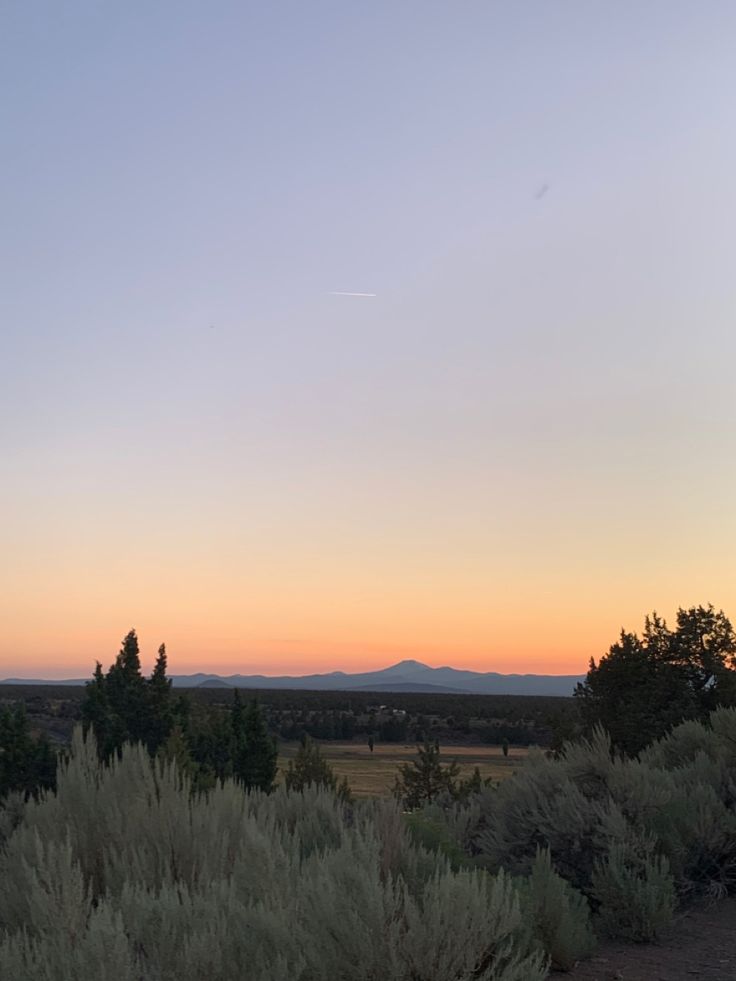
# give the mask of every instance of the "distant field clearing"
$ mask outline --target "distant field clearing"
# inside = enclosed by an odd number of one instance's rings
[[[356,797],[378,797],[390,795],[399,766],[416,758],[416,744],[376,744],[372,754],[365,743],[349,742],[342,743],[328,741],[319,743],[321,752],[328,761],[339,778],[346,777]],[[441,746],[441,760],[445,765],[455,758],[461,769],[461,778],[469,778],[477,765],[483,778],[502,779],[509,776],[523,764],[528,752],[527,748],[510,748],[508,758],[504,757],[500,746]],[[279,768],[286,768],[299,749],[299,743],[281,743],[279,749]]]

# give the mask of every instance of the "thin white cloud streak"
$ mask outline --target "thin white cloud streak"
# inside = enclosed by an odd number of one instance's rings
[[[343,296],[366,297],[375,297],[378,295],[375,293],[363,292],[339,291],[329,291],[330,295]]]

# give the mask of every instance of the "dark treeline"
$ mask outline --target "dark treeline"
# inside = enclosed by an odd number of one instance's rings
[[[736,634],[726,614],[709,605],[677,610],[674,630],[655,612],[646,618],[642,635],[622,630],[619,640],[598,663],[592,659],[585,682],[577,687],[575,699],[581,711],[580,726],[582,732],[589,733],[598,724],[609,733],[614,746],[632,756],[685,720],[706,720],[715,708],[736,706]]]
[[[237,689],[244,701],[258,699],[272,735],[286,741],[299,741],[306,735],[313,739],[345,741],[372,737],[378,742],[419,742],[426,736],[439,739],[444,744],[480,744],[501,745],[506,741],[515,746],[537,745],[547,747],[558,744],[577,730],[579,713],[572,697],[403,693],[338,692],[253,689]],[[23,702],[35,727],[46,732],[53,741],[66,744],[69,740],[74,723],[80,721],[86,688],[60,685],[52,686],[0,685],[0,704]],[[192,717],[205,716],[209,710],[225,710],[232,704],[234,688],[175,688],[172,693],[175,703],[187,702]]]

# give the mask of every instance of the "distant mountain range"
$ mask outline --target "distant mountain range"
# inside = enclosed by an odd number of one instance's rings
[[[227,676],[203,673],[172,676],[173,686],[178,687],[233,687],[253,689],[346,690],[385,692],[408,692],[571,696],[576,684],[584,679],[584,675],[556,675],[506,674],[460,670],[449,667],[433,668],[415,660],[404,660],[382,670],[351,674],[338,671],[329,673],[300,676],[233,675]],[[4,679],[0,684],[51,685],[82,685],[89,679],[52,680]]]

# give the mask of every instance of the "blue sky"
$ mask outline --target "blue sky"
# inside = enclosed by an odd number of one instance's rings
[[[316,3],[5,4],[0,8],[1,208],[0,434],[6,470],[0,491],[6,521],[0,544],[12,559],[0,575],[7,635],[0,663],[71,664],[134,624],[179,640],[182,659],[275,670],[375,663],[395,652],[491,667],[582,665],[626,618],[692,601],[735,605],[727,570],[736,540],[733,369],[735,119],[732,3]],[[334,297],[332,290],[374,291],[376,298]],[[576,620],[581,596],[589,610],[584,629]],[[271,643],[287,631],[295,648]]]

